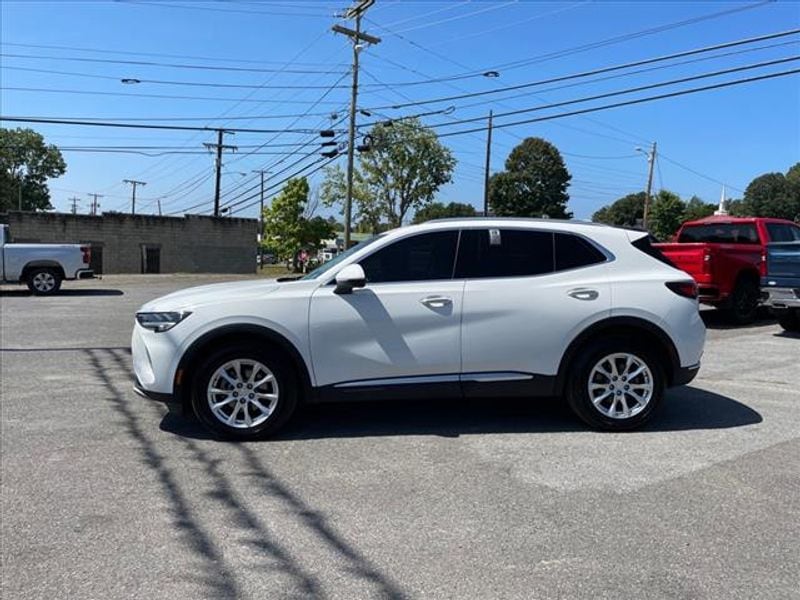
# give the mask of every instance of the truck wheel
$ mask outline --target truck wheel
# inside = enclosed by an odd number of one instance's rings
[[[254,345],[244,345],[220,350],[201,363],[196,371],[192,395],[192,407],[198,418],[208,427],[223,438],[245,440],[263,438],[275,433],[286,423],[296,408],[299,392],[297,378],[289,362],[281,355]]]
[[[630,430],[641,426],[650,419],[662,401],[665,387],[665,378],[661,364],[656,355],[646,347],[627,338],[614,336],[593,341],[581,351],[578,359],[571,369],[566,391],[566,398],[571,408],[582,420],[593,428],[610,431],[621,431]]]
[[[26,281],[29,290],[35,295],[45,296],[54,294],[58,292],[61,286],[62,279],[60,274],[56,270],[47,268],[38,268],[30,271],[27,276]]]
[[[800,309],[788,309],[790,310],[780,311],[777,316],[779,324],[784,330],[792,332],[800,332]]]
[[[744,325],[752,323],[756,320],[759,300],[759,287],[754,281],[747,279],[741,279],[737,284],[731,296],[731,303],[728,312],[731,320],[735,323],[740,325]]]

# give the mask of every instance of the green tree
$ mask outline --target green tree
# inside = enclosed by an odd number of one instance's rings
[[[468,217],[473,217],[477,215],[476,209],[470,204],[452,202],[446,205],[439,203],[432,203],[418,211],[414,216],[413,223],[417,224],[435,219]]]
[[[697,196],[692,196],[686,203],[683,218],[684,221],[691,221],[701,219],[713,215],[713,214],[717,208],[717,205],[705,202]]]
[[[386,124],[376,124],[369,133],[371,149],[360,154],[357,167],[354,172],[354,221],[367,221],[375,231],[384,219],[393,227],[401,226],[409,213],[420,210],[430,203],[441,186],[450,182],[456,162],[449,149],[442,145],[433,131],[423,126],[418,119],[403,119]],[[321,191],[323,202],[328,205],[343,204],[346,196],[346,183],[345,174],[339,166],[328,169]]]
[[[280,260],[292,260],[299,249],[319,249],[321,240],[334,237],[334,229],[329,221],[320,216],[312,217],[303,216],[309,202],[309,184],[305,177],[289,179],[281,192],[264,211],[265,236],[264,246],[270,248]]]
[[[643,217],[644,203],[646,195],[644,191],[632,194],[629,194],[617,200],[613,203],[598,210],[592,217],[592,221],[616,226],[627,227],[640,227]]]
[[[491,176],[489,187],[489,204],[493,213],[498,216],[569,218],[573,214],[565,209],[569,198],[567,190],[571,177],[557,148],[552,144],[541,138],[530,137],[524,140],[511,151],[505,163],[505,170]]]
[[[0,212],[17,209],[21,205],[22,210],[45,210],[52,209],[47,179],[62,176],[66,171],[66,165],[60,152],[56,146],[46,144],[42,135],[31,129],[10,129],[0,128]]]
[[[686,209],[686,204],[682,201],[678,195],[667,190],[660,190],[653,200],[650,209],[648,220],[648,229],[656,238],[663,241],[669,240],[678,229],[683,221]]]
[[[795,172],[790,170],[793,179],[789,180],[781,173],[767,173],[753,179],[747,187],[742,202],[742,209],[753,216],[764,217],[774,217],[794,220],[800,216],[800,197],[797,186],[793,185]]]

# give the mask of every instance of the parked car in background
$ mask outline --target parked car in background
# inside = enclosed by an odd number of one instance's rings
[[[698,372],[706,332],[698,310],[696,283],[653,250],[646,233],[576,222],[545,220],[471,218],[436,221],[394,230],[361,243],[296,281],[253,281],[206,286],[178,292],[147,303],[137,312],[131,347],[138,391],[194,413],[205,425],[223,436],[246,439],[272,434],[286,422],[299,402],[394,398],[516,396],[564,396],[575,413],[592,428],[625,431],[645,424],[657,410],[667,387],[689,383]]]
[[[766,275],[762,280],[762,286],[764,303],[770,307],[775,314],[781,326],[788,331],[800,332],[800,229],[795,241],[774,243],[768,244],[766,251]]]
[[[50,295],[56,293],[65,279],[81,279],[94,277],[94,273],[89,267],[91,256],[91,248],[87,245],[55,244],[9,244],[10,236],[8,225],[0,225],[0,273],[4,282],[27,284],[30,291],[37,295]]]
[[[787,241],[800,238],[800,226],[790,221],[769,218],[717,216],[684,223],[678,231],[675,242],[654,245],[674,264],[691,275],[698,284],[700,302],[728,311],[731,319],[738,324],[746,324],[755,320],[760,298],[760,280],[765,274],[765,253],[767,244],[776,241]]]

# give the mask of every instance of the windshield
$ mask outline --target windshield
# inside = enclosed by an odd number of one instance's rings
[[[367,246],[380,239],[383,236],[374,236],[363,241],[350,248],[350,249],[340,254],[331,260],[324,263],[301,278],[301,280],[311,280],[316,279],[356,252],[361,250]]]

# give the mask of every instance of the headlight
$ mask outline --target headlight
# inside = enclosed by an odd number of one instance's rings
[[[142,312],[136,313],[136,319],[141,326],[147,329],[157,332],[164,332],[172,328],[191,314],[191,312],[185,311],[179,312]]]

